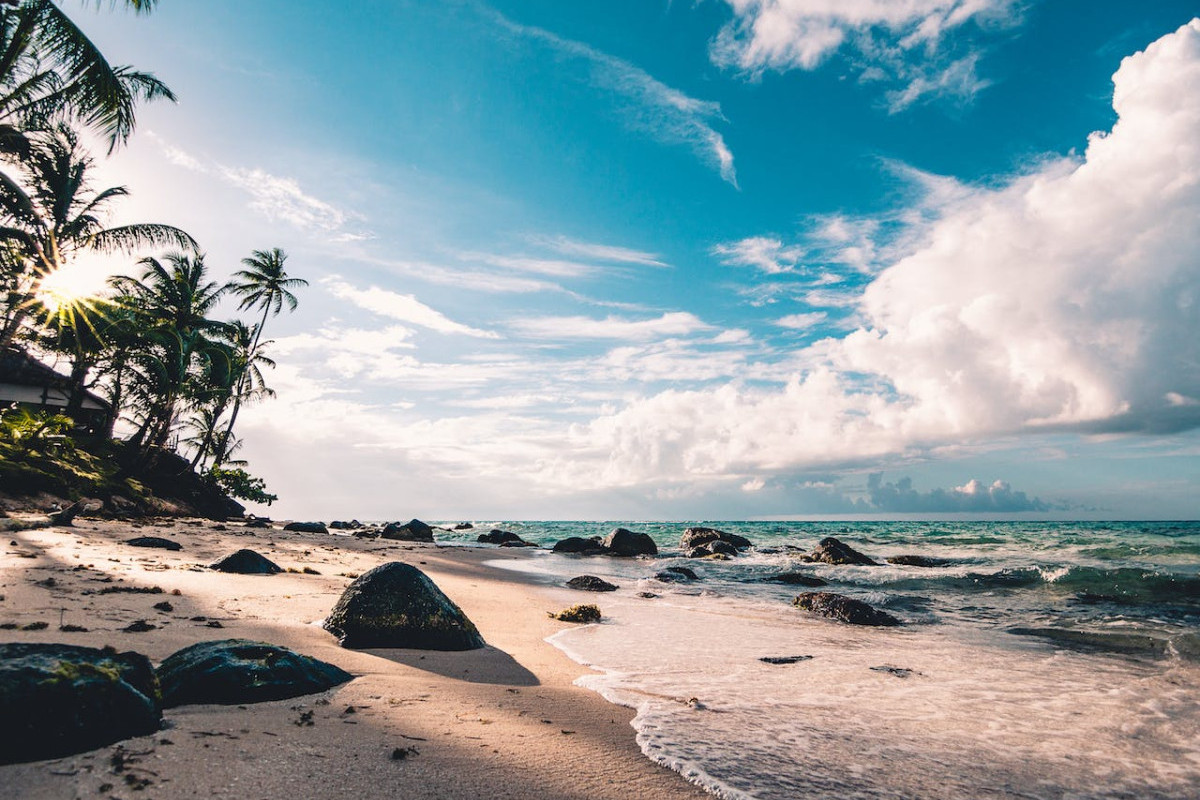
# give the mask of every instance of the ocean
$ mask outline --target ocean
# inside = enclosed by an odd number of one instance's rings
[[[658,558],[579,557],[536,551],[533,559],[495,563],[528,571],[556,587],[578,574],[594,574],[620,586],[617,592],[593,594],[560,589],[563,603],[591,602],[603,609],[602,623],[568,628],[548,640],[575,660],[596,670],[577,682],[636,712],[637,741],[647,756],[724,798],[1180,798],[1200,798],[1200,523],[924,522],[695,522],[747,537],[755,547],[728,561],[686,559],[679,550],[679,536],[689,524],[622,522],[494,522],[441,538],[466,542],[493,526],[546,546],[568,536],[604,535],[617,525],[652,535],[660,550]],[[867,628],[819,618],[790,604],[803,587],[765,582],[769,576],[795,569],[829,582],[821,589],[860,599],[903,620],[899,628]],[[806,564],[798,557],[830,535],[880,561],[879,567]],[[699,580],[667,583],[655,577],[666,566],[689,566]],[[921,555],[945,561],[935,568],[882,563],[897,555]]]

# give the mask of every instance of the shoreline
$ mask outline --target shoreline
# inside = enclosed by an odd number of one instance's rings
[[[187,706],[166,711],[160,732],[58,760],[0,766],[0,797],[39,799],[114,795],[125,797],[138,780],[153,798],[218,797],[351,797],[389,787],[415,798],[519,797],[524,798],[699,798],[712,796],[641,753],[630,723],[636,713],[573,683],[589,671],[544,639],[569,626],[545,615],[581,600],[578,593],[546,585],[527,573],[493,567],[484,562],[531,558],[519,549],[430,545],[258,529],[194,519],[119,522],[81,517],[74,526],[4,533],[6,557],[0,572],[0,623],[47,622],[44,631],[4,630],[3,641],[58,642],[141,652],[157,662],[184,646],[212,639],[251,638],[285,646],[348,670],[356,679],[325,693],[247,706]],[[488,648],[462,652],[344,649],[319,625],[352,577],[393,559],[412,564],[428,574],[480,629]],[[317,571],[263,576],[228,575],[202,567],[244,546],[257,550],[286,569]],[[180,552],[131,547],[122,540],[140,535],[166,536],[184,545]],[[162,587],[163,594],[95,593],[101,586]],[[156,627],[140,634],[120,630],[139,618]],[[58,630],[60,621],[90,629],[69,634]],[[168,613],[151,608],[165,598],[174,608]],[[393,759],[393,750],[411,748],[407,758]]]

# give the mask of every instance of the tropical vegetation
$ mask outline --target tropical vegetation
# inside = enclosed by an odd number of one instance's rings
[[[87,466],[109,483],[123,481],[162,452],[176,450],[214,486],[233,496],[268,503],[276,498],[233,457],[242,445],[234,430],[242,407],[273,394],[265,375],[274,365],[263,332],[270,318],[299,305],[295,292],[308,283],[286,272],[286,254],[279,248],[253,251],[225,283],[213,278],[197,240],[177,227],[156,223],[109,225],[113,209],[129,192],[123,187],[92,188],[96,162],[83,145],[84,133],[101,139],[109,154],[126,143],[136,127],[136,108],[145,101],[175,99],[169,88],[151,74],[110,63],[55,0],[0,0],[0,352],[55,359],[69,371],[68,401],[60,413],[37,413],[18,407],[0,408],[0,472],[13,470],[13,460],[53,462],[61,469],[89,436],[122,465],[115,469]],[[77,260],[90,254],[117,255],[127,264],[99,296],[79,296],[61,287],[57,278]],[[102,397],[110,411],[98,427],[82,413],[88,398]],[[136,12],[151,12],[157,0],[126,0],[95,5],[122,5]],[[225,301],[254,316],[248,320],[221,317]]]

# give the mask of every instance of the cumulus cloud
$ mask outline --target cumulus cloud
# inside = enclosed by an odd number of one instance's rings
[[[331,294],[376,314],[445,334],[459,334],[479,338],[495,339],[500,338],[497,333],[478,329],[452,320],[441,313],[417,300],[413,295],[406,295],[372,286],[366,289],[359,289],[335,276],[321,280]]]
[[[989,83],[976,75],[977,52],[958,55],[953,35],[968,25],[979,26],[1014,23],[1019,5],[1015,0],[910,0],[906,3],[880,0],[726,0],[734,15],[715,38],[710,52],[714,62],[756,76],[765,71],[812,70],[841,50],[856,68],[862,81],[883,81],[903,87],[887,92],[889,109],[895,112],[925,98],[947,96],[968,99]]]
[[[947,489],[939,488],[923,493],[913,489],[911,478],[905,477],[896,482],[883,482],[881,472],[868,475],[868,494],[870,506],[877,511],[904,513],[1008,513],[1049,511],[1050,507],[1040,499],[1027,497],[1024,492],[1013,490],[1009,484],[1001,480],[986,485],[973,478],[964,485]]]
[[[492,16],[502,28],[527,39],[543,43],[562,55],[582,60],[589,66],[594,83],[601,88],[612,93],[621,101],[624,122],[631,128],[648,135],[663,143],[688,147],[705,163],[718,171],[722,179],[736,187],[737,179],[733,153],[714,125],[725,121],[719,103],[694,98],[657,80],[639,67],[577,41],[566,39],[544,29],[518,24],[493,11]]]
[[[666,392],[641,399],[572,431],[576,439],[608,455],[607,478],[630,483],[651,476],[732,474],[869,460],[884,455],[919,451],[947,442],[1046,431],[1161,433],[1200,426],[1200,407],[1187,401],[1200,393],[1200,194],[1200,18],[1123,61],[1114,78],[1114,106],[1119,118],[1110,132],[1093,134],[1083,158],[1054,160],[994,188],[958,188],[941,194],[935,220],[922,222],[912,251],[880,271],[856,302],[862,325],[841,340],[824,340],[796,355],[807,367],[781,390],[735,382],[716,388]]]

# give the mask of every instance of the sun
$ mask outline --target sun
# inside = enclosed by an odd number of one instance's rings
[[[37,299],[52,315],[71,307],[79,305],[94,297],[100,289],[102,284],[91,271],[76,265],[68,265],[49,273],[40,280],[36,293]]]

